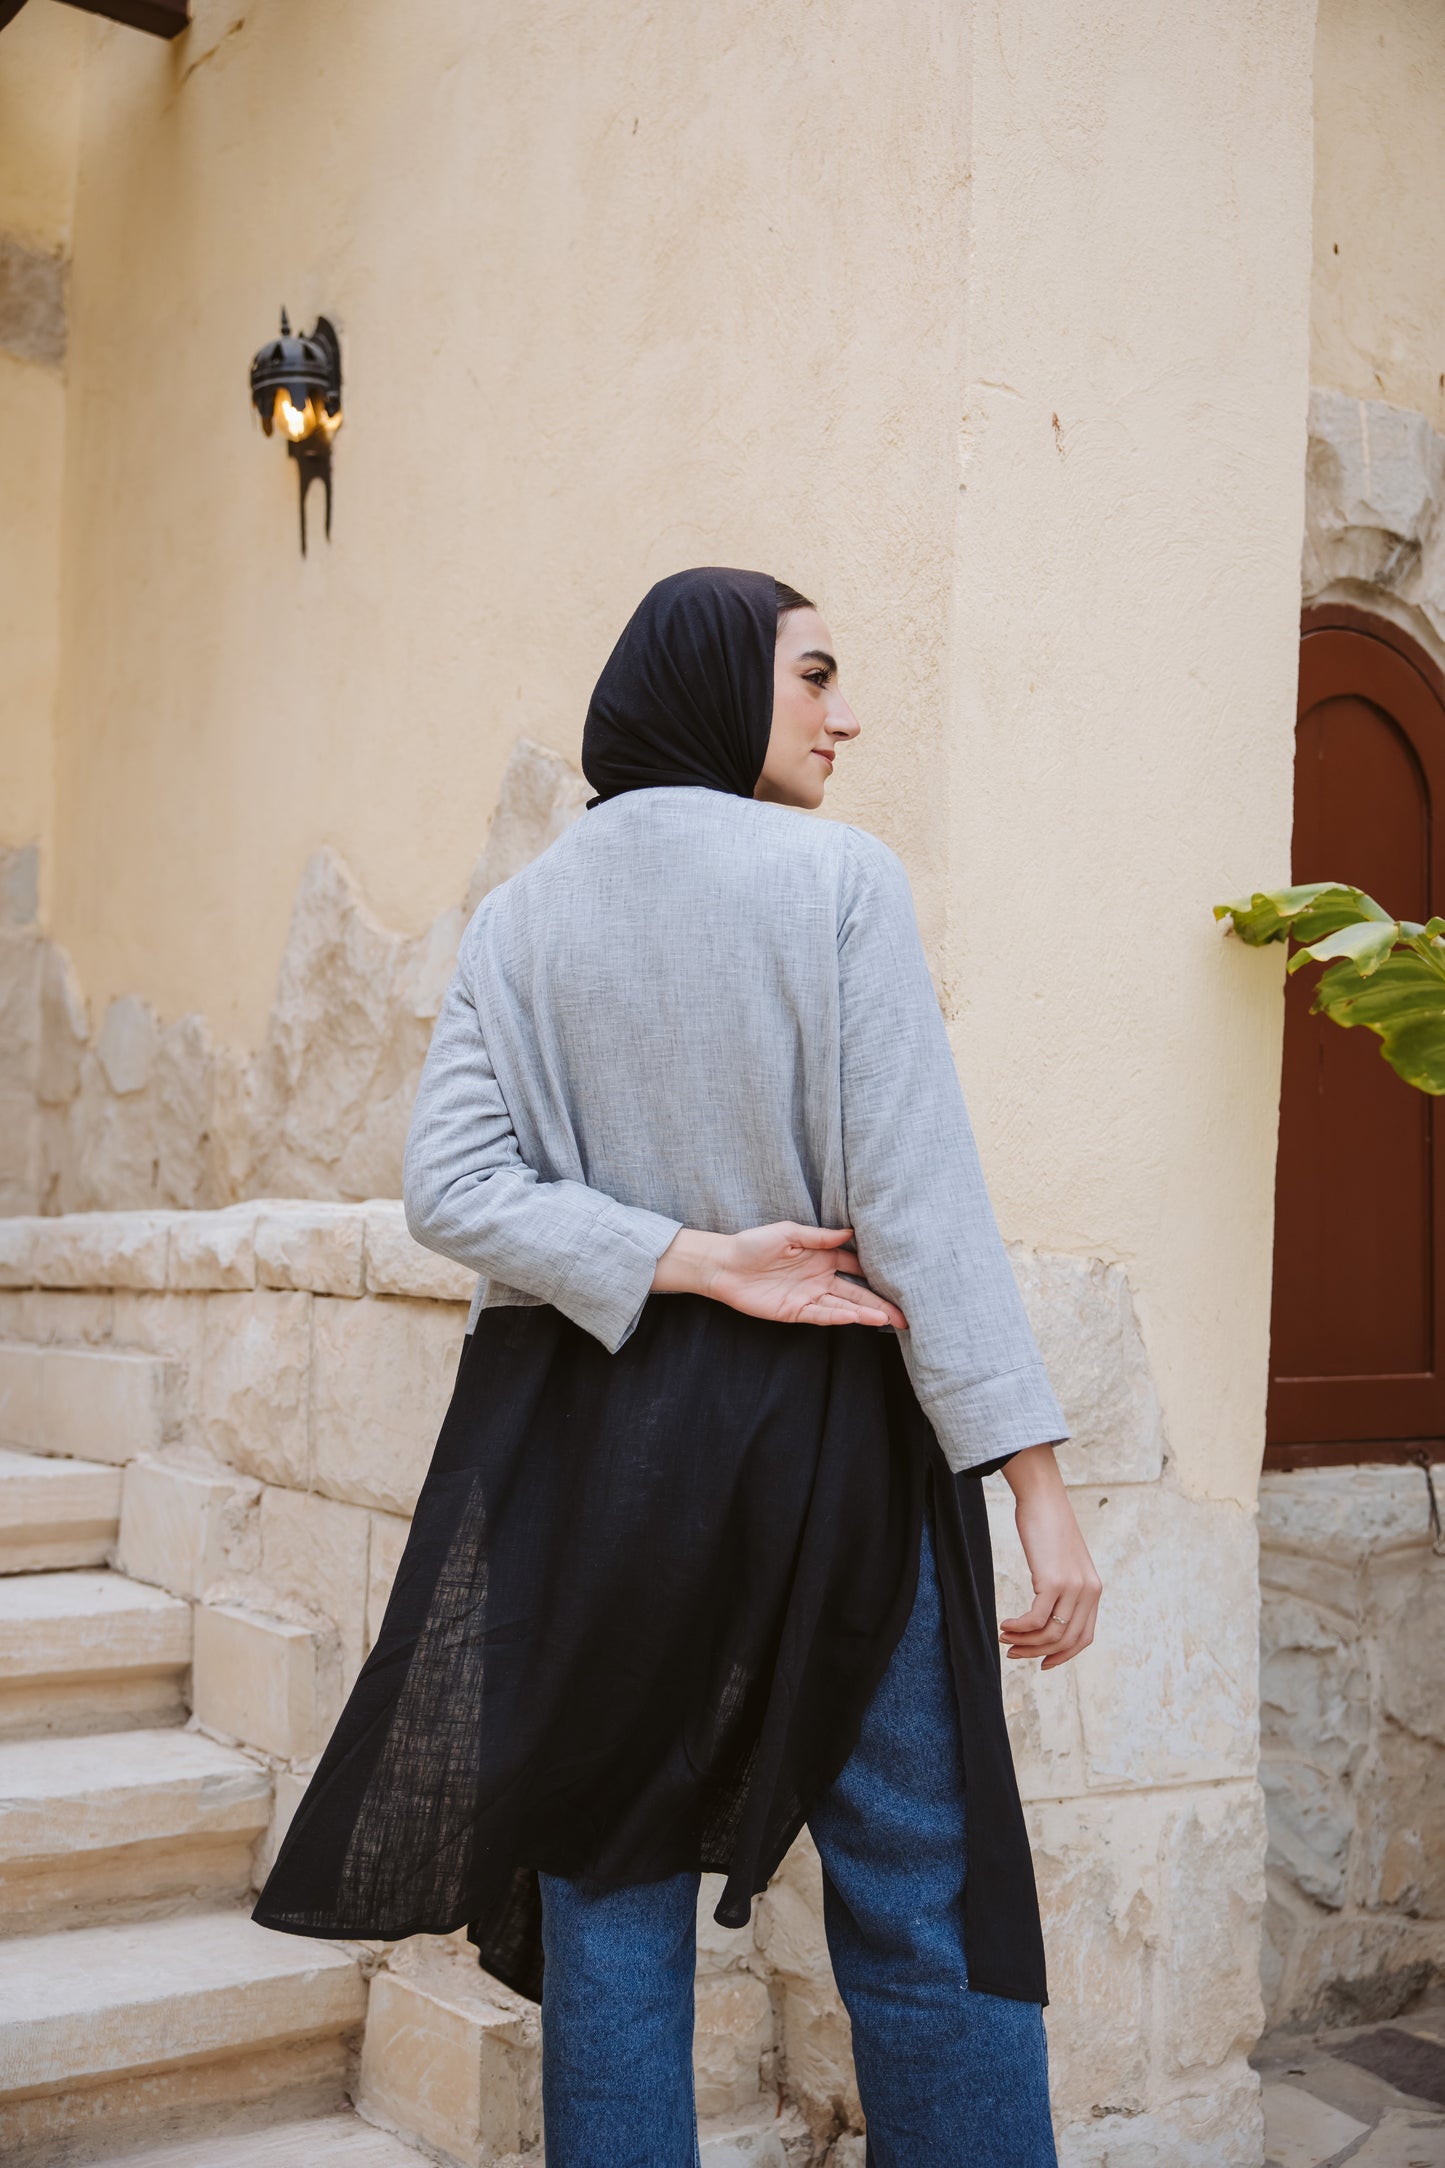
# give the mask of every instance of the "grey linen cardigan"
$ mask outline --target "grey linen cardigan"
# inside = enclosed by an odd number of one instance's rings
[[[541,857],[485,897],[467,926],[423,1070],[404,1155],[406,1222],[417,1241],[479,1272],[467,1329],[484,1306],[549,1302],[615,1353],[635,1329],[659,1257],[682,1226],[727,1233],[779,1220],[853,1228],[862,1272],[910,1321],[898,1337],[916,1393],[955,1472],[1067,1435],[996,1226],[901,861],[881,840],[851,826],[699,786],[632,790],[586,811]]]

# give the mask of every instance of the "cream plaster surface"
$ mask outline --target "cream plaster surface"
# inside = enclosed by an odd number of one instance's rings
[[[1186,1489],[1245,1499],[1252,1493],[1262,1392],[1279,1009],[1274,963],[1216,943],[1208,909],[1288,851],[1290,714],[1308,336],[1312,11],[841,1],[796,18],[730,0],[720,17],[620,6],[480,18],[458,0],[404,10],[213,0],[173,47],[102,26],[91,33],[77,186],[65,485],[66,584],[51,925],[99,1015],[135,997],[203,1039],[254,1049],[264,1034],[291,903],[318,843],[340,852],[387,925],[422,932],[456,908],[516,739],[575,753],[587,687],[646,582],[676,564],[709,558],[774,566],[824,603],[866,736],[843,764],[830,810],[876,829],[905,852],[1008,1232],[1128,1265],[1151,1341],[1167,1432]],[[348,370],[334,530],[296,554],[294,474],[259,435],[240,387],[282,300],[340,324]],[[126,1201],[158,1155],[140,1109],[153,1083],[77,1142],[135,1160]],[[169,1125],[227,1135],[223,1062]],[[187,1143],[166,1194],[219,1202],[227,1184]],[[168,430],[155,382],[208,386],[204,426]],[[376,1194],[384,1150],[362,1138],[342,1192]],[[368,1104],[389,1109],[407,1067],[367,1077]]]
[[[5,513],[0,522],[0,847],[49,846],[52,831],[53,749],[60,656],[61,518],[66,392],[60,371],[6,353],[4,293],[0,290],[0,483]],[[72,9],[49,5],[29,8],[8,27],[0,54],[0,252],[7,243],[63,259],[69,252],[81,116],[82,62],[91,27]]]
[[[1068,2161],[1258,2168],[1258,2090],[1240,2055],[1258,2027],[1253,1492],[1261,1444],[1280,1016],[1278,962],[1218,942],[1209,906],[1287,863],[1309,323],[1312,0],[1163,11],[1143,0],[941,1],[828,0],[801,13],[735,0],[703,12],[545,0],[534,8],[194,0],[194,27],[173,45],[89,25],[71,290],[54,820],[17,840],[47,842],[49,1008],[35,992],[35,1208],[221,1204],[254,1192],[361,1200],[391,1193],[408,1098],[489,818],[495,872],[522,783],[538,786],[524,838],[575,809],[573,760],[590,681],[647,581],[688,561],[761,563],[819,595],[865,727],[829,807],[895,843],[906,860],[997,1203],[1082,1418],[1069,1472],[1100,1531],[1115,1607],[1088,1678],[1010,1684],[1056,1942],[1060,2107]],[[317,1628],[223,1586],[197,1616],[201,1716],[292,1762],[314,1753],[375,1613],[447,1394],[462,1312],[357,1219],[293,1226],[134,1212],[0,1240],[5,1317],[38,1342],[107,1335],[185,1360],[188,1441],[264,1484],[271,1576],[291,1589],[321,1560],[331,1609]],[[297,555],[294,472],[248,414],[244,369],[284,300],[296,321],[334,315],[347,365],[333,538]],[[757,1944],[775,1986],[779,2067],[820,2139],[857,2127],[848,2056],[804,1857],[760,1910]]]
[[[1277,961],[1218,943],[1209,905],[1287,867],[1308,357],[1312,4],[1197,10],[1073,1],[1044,9],[1002,4],[977,10],[971,93],[974,202],[965,375],[958,406],[960,471],[946,783],[951,857],[942,976],[957,1013],[955,1043],[1000,1215],[1009,1231],[1041,1246],[1123,1258],[1134,1284],[1180,1482],[1191,1491],[1251,1498],[1262,1444],[1280,1018]]]
[[[1415,410],[1445,430],[1445,268],[1440,249],[1439,208],[1445,193],[1445,15],[1434,0],[1320,0],[1315,57],[1316,148],[1314,218],[1314,275],[1311,316],[1312,380],[1320,385]]]
[[[94,29],[75,11],[48,4],[26,8],[7,28],[0,56],[0,228],[35,248],[64,252],[70,243],[82,110],[84,57]]]
[[[0,845],[18,849],[48,840],[51,832],[54,712],[60,661],[61,516],[64,427],[64,383],[58,372],[0,351],[0,474],[3,478],[5,516],[0,522],[0,655],[3,659],[3,685],[0,689]]]
[[[301,866],[320,840],[336,844],[385,920],[417,931],[463,891],[512,741],[521,733],[575,751],[587,691],[625,616],[652,577],[691,561],[756,562],[817,591],[831,609],[873,742],[840,806],[908,847],[934,920],[942,863],[936,804],[956,456],[954,387],[965,264],[964,87],[956,11],[844,0],[795,16],[735,0],[710,13],[562,4],[493,14],[454,0],[370,6],[197,0],[194,29],[174,46],[101,29],[89,69],[76,224],[67,512],[67,645],[60,742],[55,928],[96,1000],[137,991],[169,1018],[199,1008],[222,1038],[258,1042]],[[347,421],[338,441],[334,538],[298,558],[294,472],[249,413],[244,369],[284,300],[296,321],[332,313],[343,336]],[[168,430],[157,411],[156,343],[173,384],[203,387],[204,425]]]

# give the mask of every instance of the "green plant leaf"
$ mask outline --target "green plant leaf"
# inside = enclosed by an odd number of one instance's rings
[[[1230,918],[1232,931],[1251,946],[1293,940],[1300,945],[1288,963],[1291,974],[1312,963],[1325,966],[1314,996],[1313,1009],[1346,1028],[1363,1027],[1379,1036],[1382,1055],[1411,1086],[1434,1095],[1445,1095],[1445,918],[1433,917],[1424,925],[1394,919],[1367,893],[1342,883],[1315,883],[1253,894],[1250,898],[1215,907],[1215,919]]]
[[[1348,959],[1363,979],[1372,976],[1389,955],[1403,932],[1396,922],[1365,920],[1339,929],[1327,937],[1299,950],[1291,959],[1287,968],[1291,974],[1310,961],[1326,965],[1337,959]]]
[[[1445,968],[1409,947],[1400,947],[1380,961],[1367,978],[1348,958],[1334,962],[1325,971],[1315,992],[1313,1008],[1345,1028],[1363,1026],[1379,1035],[1382,1055],[1407,1083],[1432,1095],[1445,1094]]]
[[[1344,884],[1325,882],[1254,893],[1251,897],[1213,907],[1216,919],[1230,918],[1233,931],[1250,946],[1294,938],[1305,944],[1314,943],[1345,927],[1364,921],[1380,924],[1394,924],[1385,910],[1362,890]]]

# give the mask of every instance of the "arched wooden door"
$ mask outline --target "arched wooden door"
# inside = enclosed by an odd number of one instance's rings
[[[1423,1443],[1445,1442],[1445,1103],[1406,1086],[1381,1058],[1377,1037],[1363,1029],[1344,1030],[1309,1010],[1318,973],[1307,969],[1287,982],[1276,1210],[1266,1466],[1405,1458]],[[1421,920],[1445,909],[1445,682],[1421,648],[1389,624],[1352,609],[1331,608],[1306,613],[1301,654],[1291,878],[1296,884],[1332,878],[1359,885],[1395,915]]]

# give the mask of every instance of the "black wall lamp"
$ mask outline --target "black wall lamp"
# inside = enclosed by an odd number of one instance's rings
[[[279,430],[299,468],[301,550],[306,553],[306,497],[312,480],[321,480],[325,490],[325,533],[331,538],[331,446],[342,423],[340,346],[335,327],[321,315],[309,335],[293,334],[285,308],[281,309],[280,334],[257,352],[250,367],[251,397],[267,437]]]

